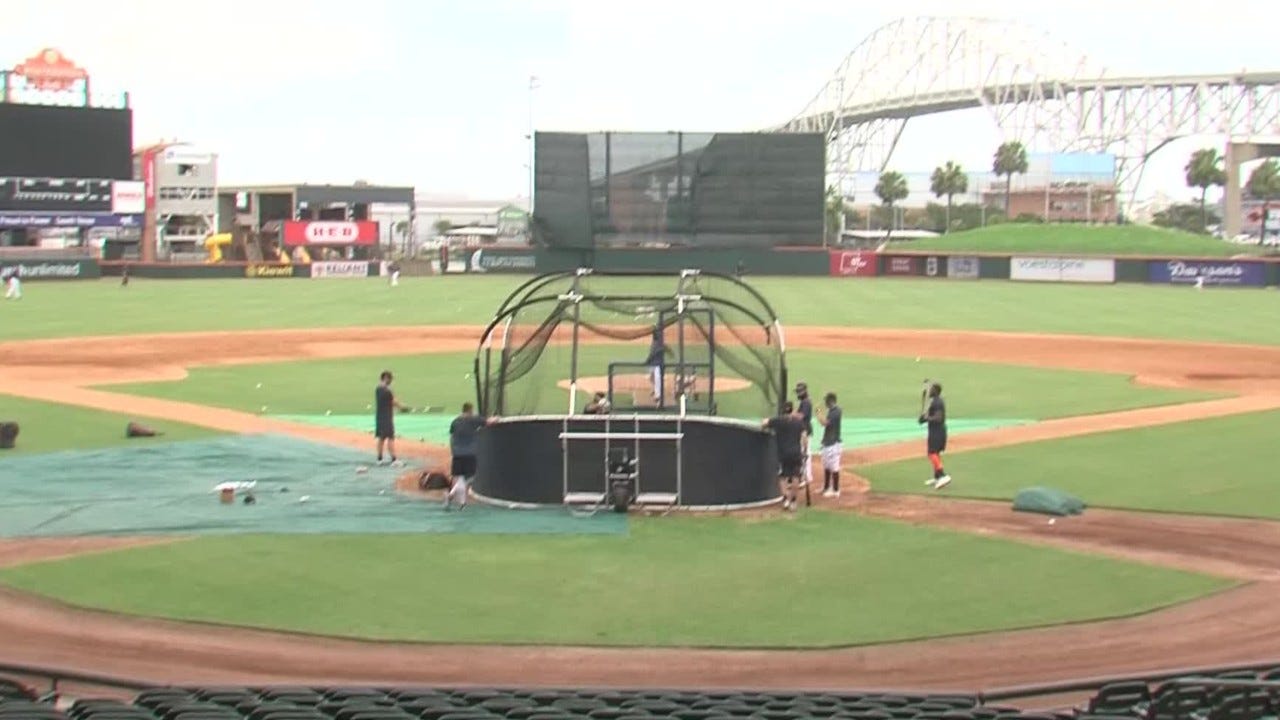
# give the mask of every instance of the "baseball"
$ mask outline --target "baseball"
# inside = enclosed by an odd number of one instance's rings
[[[1054,525],[1056,522],[1056,518],[1050,518],[1048,522],[1049,525]]]
[[[262,405],[260,409],[260,412],[266,412],[268,408],[266,405]]]
[[[918,355],[915,359],[915,363],[916,361],[917,363],[921,361],[921,359]]]
[[[327,416],[331,415],[331,410],[326,410],[325,415]]]
[[[256,384],[256,388],[259,389],[263,388],[262,387],[262,383],[260,382]]]
[[[299,503],[307,503],[310,497],[309,495],[304,495],[299,497]]]

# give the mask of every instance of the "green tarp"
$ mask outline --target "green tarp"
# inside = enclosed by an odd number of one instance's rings
[[[924,431],[915,419],[845,417],[842,432],[844,448],[860,448],[912,440],[924,441]],[[444,414],[407,414],[396,417],[396,432],[404,438],[448,446],[448,428],[453,416]],[[284,420],[373,433],[373,418],[367,414],[353,415],[279,415],[274,417]],[[949,421],[948,428],[951,435],[1027,424],[1034,421],[1014,419],[957,419]],[[821,429],[815,422],[815,435],[811,443],[815,452],[820,447]]]
[[[1087,507],[1083,501],[1063,491],[1051,488],[1041,487],[1032,487],[1021,490],[1014,498],[1013,509],[1017,511],[1043,514],[1057,516],[1081,515]]]
[[[395,492],[395,478],[408,470],[371,466],[369,453],[276,435],[239,435],[206,440],[39,454],[0,459],[0,537],[49,536],[245,533],[474,533],[497,534],[550,533],[577,534],[626,533],[626,516],[603,512],[591,517],[575,517],[563,508],[513,511],[472,503],[462,512],[446,512],[440,503]],[[225,482],[254,482],[255,504],[222,504],[214,487]]]

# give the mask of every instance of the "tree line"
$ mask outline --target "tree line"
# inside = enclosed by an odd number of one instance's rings
[[[961,206],[954,206],[954,198],[969,191],[969,177],[960,164],[949,161],[933,170],[930,180],[930,192],[939,200],[945,199],[945,206],[929,203],[913,224],[943,231],[972,229],[981,225],[1007,221],[1009,213],[1012,177],[1028,171],[1027,150],[1021,142],[1011,141],[1000,144],[993,155],[992,173],[1004,179],[1003,213],[990,211],[982,204],[967,203]],[[1200,190],[1199,204],[1177,203],[1157,213],[1153,219],[1156,225],[1203,233],[1219,220],[1206,205],[1209,188],[1224,186],[1226,179],[1223,157],[1213,147],[1194,151],[1184,168],[1186,186]],[[893,227],[897,204],[909,195],[907,178],[900,172],[888,170],[879,175],[874,191],[881,205],[870,209],[876,225]],[[1265,214],[1273,201],[1280,200],[1280,164],[1274,159],[1269,159],[1254,168],[1245,187],[1250,196],[1263,201]],[[826,208],[828,235],[838,235],[841,225],[861,225],[862,218],[846,205],[845,199],[834,186],[828,189]],[[1014,221],[1042,222],[1043,217],[1020,214]]]

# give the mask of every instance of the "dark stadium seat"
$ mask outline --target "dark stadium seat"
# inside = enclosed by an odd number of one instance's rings
[[[19,681],[3,677],[0,677],[0,701],[9,700],[35,700],[37,696],[33,690]]]
[[[1090,699],[1086,707],[1086,713],[1094,715],[1131,715],[1142,705],[1151,701],[1151,694],[1148,685],[1144,682],[1118,682],[1108,684],[1101,687],[1094,697]]]

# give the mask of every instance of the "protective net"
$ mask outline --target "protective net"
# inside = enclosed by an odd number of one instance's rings
[[[747,418],[765,417],[776,412],[786,383],[784,346],[775,313],[761,295],[737,278],[707,273],[659,274],[623,274],[592,272],[550,274],[527,282],[504,303],[482,341],[476,365],[480,406],[487,414],[509,416],[580,412],[595,392],[605,392],[614,408],[675,412],[683,397],[688,412]],[[571,407],[570,390],[574,385],[579,390]]]

